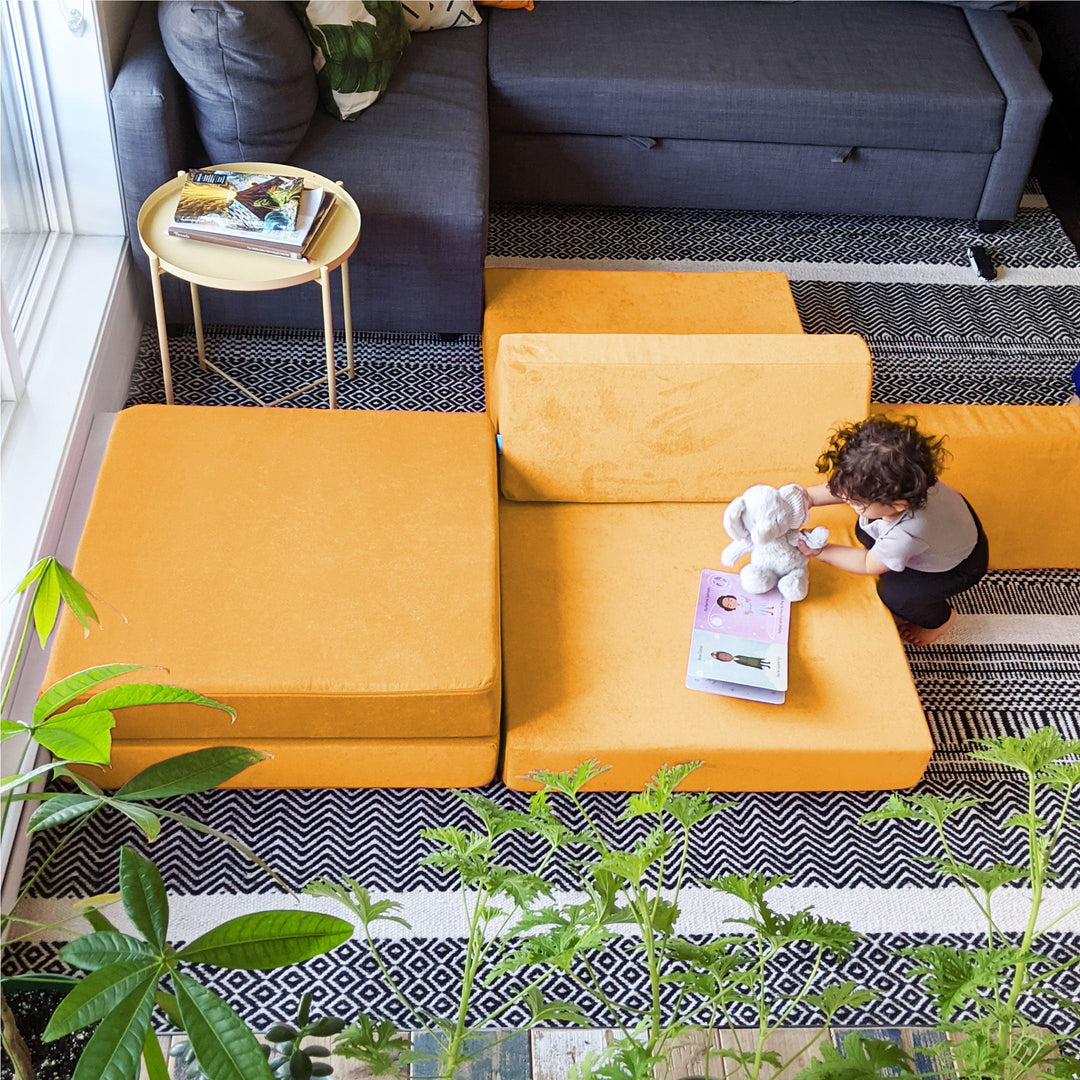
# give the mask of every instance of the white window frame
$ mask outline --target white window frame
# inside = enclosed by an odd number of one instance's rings
[[[0,531],[0,634],[4,671],[10,670],[27,606],[11,599],[12,590],[31,565],[44,554],[72,555],[60,551],[61,533],[96,416],[122,408],[143,325],[124,222],[112,137],[106,54],[96,3],[84,4],[81,32],[69,30],[66,11],[52,0],[10,4],[16,39],[43,172],[47,175],[47,211],[55,231],[19,327],[4,327],[3,346],[11,400],[4,405]],[[9,705],[11,717],[28,716],[43,676],[45,657],[33,643],[26,651]],[[5,907],[21,872],[24,854],[18,829],[9,829],[2,839]]]

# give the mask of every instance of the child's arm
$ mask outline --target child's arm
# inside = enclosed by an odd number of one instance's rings
[[[874,556],[870,550],[834,544],[828,544],[820,550],[815,550],[800,539],[798,545],[801,552],[809,558],[817,558],[821,561],[848,572],[863,575],[879,576],[890,569]]]
[[[805,489],[811,506],[820,506],[838,504],[844,501],[841,498],[832,494],[828,487],[827,483],[822,483]]]

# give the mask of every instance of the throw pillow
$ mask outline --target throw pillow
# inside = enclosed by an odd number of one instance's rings
[[[397,0],[292,0],[314,48],[314,66],[323,105],[332,115],[344,120],[354,119],[380,97],[386,88],[395,65],[409,42],[409,34],[402,6]]]
[[[412,0],[402,0],[402,6],[408,28],[412,33],[447,28],[463,27],[479,25],[482,20],[472,0]]]
[[[175,0],[158,4],[158,21],[163,44],[171,63],[187,86],[194,114],[194,123],[209,160],[201,165],[241,161],[286,162],[306,133],[319,98],[305,33],[287,4],[214,0]]]

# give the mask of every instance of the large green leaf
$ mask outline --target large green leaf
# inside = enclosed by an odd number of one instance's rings
[[[79,620],[86,632],[89,619],[98,620],[97,614],[89,600],[85,589],[55,557],[47,556],[35,563],[14,591],[20,594],[37,581],[42,583],[35,589],[33,597],[33,619],[42,645],[54,625],[58,611],[58,602],[61,597]]]
[[[164,949],[167,936],[169,912],[167,895],[159,872],[154,864],[138,855],[132,848],[126,846],[121,850],[119,877],[124,907],[133,924],[147,940],[159,950]]]
[[[109,799],[109,805],[137,824],[149,841],[155,840],[160,833],[161,823],[159,816],[148,808],[138,805]]]
[[[70,989],[81,980],[71,976],[52,973],[32,973],[28,974],[8,976],[0,979],[0,988],[7,997],[22,992],[35,991],[56,994]]]
[[[163,967],[159,957],[153,956],[107,964],[82,979],[59,1004],[50,1019],[43,1036],[45,1042],[50,1042],[63,1037],[101,1020],[120,1006],[131,995],[154,987]]]
[[[88,597],[86,589],[82,586],[62,564],[54,560],[54,569],[58,582],[62,599],[79,621],[84,631],[84,636],[88,634],[89,628],[89,620],[100,621],[95,610]]]
[[[111,929],[86,934],[64,945],[60,954],[65,962],[85,970],[94,971],[114,963],[152,958],[159,955],[152,945],[126,934]]]
[[[56,560],[49,558],[35,588],[32,599],[32,615],[40,646],[44,649],[48,638],[58,618],[61,595],[59,579],[55,571]]]
[[[313,912],[275,910],[239,916],[222,924],[188,944],[177,953],[180,958],[192,962],[212,964],[224,968],[244,970],[268,970],[301,962],[326,952],[350,938],[353,930],[352,924],[336,917]]]
[[[21,734],[23,735],[28,734],[29,730],[26,725],[16,721],[4,718],[0,722],[0,741],[5,741],[10,738]]]
[[[84,815],[102,805],[103,799],[85,794],[58,794],[39,805],[30,817],[27,832],[33,833],[58,825]]]
[[[16,594],[22,593],[33,583],[39,579],[45,572],[49,564],[54,558],[50,556],[45,556],[33,565],[13,591]]]
[[[149,1029],[154,1004],[157,976],[156,971],[103,1018],[82,1054],[72,1080],[131,1080],[139,1074],[139,1063],[145,1038]]]
[[[270,755],[247,748],[221,746],[204,748],[176,756],[151,766],[134,776],[115,793],[114,797],[119,800],[140,801],[208,791]]]
[[[274,1080],[266,1059],[255,1037],[231,1008],[211,991],[183,973],[175,973],[174,987],[184,1027],[203,1073],[215,1080]]]
[[[61,714],[34,729],[34,739],[55,755],[68,760],[96,764],[108,764],[111,754],[111,731],[116,721],[109,711],[92,711],[73,716],[69,713]]]
[[[5,777],[0,785],[0,795],[5,795],[10,791],[30,781],[38,776],[60,768],[65,765],[75,763],[69,760],[48,762],[35,768],[29,772],[17,774]]]
[[[32,717],[34,723],[39,723],[65,705],[112,678],[134,671],[151,669],[146,665],[112,664],[93,667],[76,673],[53,684],[39,698],[33,710]]]
[[[130,707],[175,704],[196,704],[225,711],[235,718],[235,709],[197,692],[166,684],[146,683],[126,683],[103,690],[84,703],[72,707],[63,715],[72,716],[95,711]]]

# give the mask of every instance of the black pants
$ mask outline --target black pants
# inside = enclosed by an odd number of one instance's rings
[[[971,553],[955,567],[943,572],[927,572],[908,568],[902,571],[888,571],[877,578],[878,596],[894,615],[905,621],[926,629],[934,629],[943,625],[950,617],[952,609],[948,602],[949,598],[977,583],[985,575],[988,564],[988,542],[978,517],[968,504],[977,527],[977,541]],[[865,548],[872,548],[874,539],[856,524],[856,535]]]

